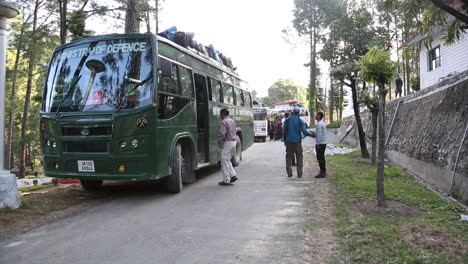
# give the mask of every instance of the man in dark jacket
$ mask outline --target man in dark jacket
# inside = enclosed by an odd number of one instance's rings
[[[301,178],[303,174],[303,156],[302,141],[302,137],[301,133],[307,136],[313,137],[314,136],[311,132],[307,131],[305,123],[299,116],[300,108],[296,106],[293,111],[293,115],[285,121],[283,135],[283,139],[285,143],[286,149],[286,170],[288,177],[292,177],[292,161],[295,154],[297,165],[297,174],[298,178]]]
[[[401,79],[399,74],[398,74],[395,80],[395,87],[396,85],[395,92],[395,98],[400,97],[401,97],[403,83],[402,79]]]

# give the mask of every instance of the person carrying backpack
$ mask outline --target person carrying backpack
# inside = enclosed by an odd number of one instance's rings
[[[299,116],[300,108],[296,105],[293,110],[293,115],[285,121],[284,125],[283,138],[284,143],[286,147],[286,170],[288,177],[292,177],[292,163],[294,156],[296,157],[297,169],[297,174],[298,178],[302,178],[303,174],[303,159],[302,138],[302,134],[307,136],[314,137],[314,135],[306,129],[305,123]]]

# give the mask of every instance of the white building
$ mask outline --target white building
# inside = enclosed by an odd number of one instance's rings
[[[407,42],[406,46],[411,46],[426,40],[430,45],[421,44],[421,49],[419,54],[420,80],[421,89],[429,87],[439,82],[448,77],[456,75],[466,71],[468,71],[468,32],[463,34],[461,38],[451,45],[445,44],[443,39],[447,32],[447,27],[435,29],[432,35],[428,37],[422,35],[416,36]],[[450,23],[456,19],[450,15],[447,20]]]

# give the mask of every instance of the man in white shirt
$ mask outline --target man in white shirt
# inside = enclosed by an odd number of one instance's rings
[[[320,171],[315,177],[316,178],[323,178],[327,176],[326,165],[325,157],[326,141],[327,141],[326,136],[326,126],[323,120],[324,115],[323,112],[317,112],[316,116],[315,114],[315,119],[317,120],[316,135],[316,152],[318,163],[319,163]]]

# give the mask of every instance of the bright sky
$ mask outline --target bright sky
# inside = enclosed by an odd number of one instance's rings
[[[298,84],[306,86],[308,82],[308,69],[302,65],[308,60],[306,47],[301,49],[297,48],[292,50],[292,46],[285,41],[282,30],[291,27],[293,4],[293,0],[272,1],[268,0],[239,0],[235,1],[219,0],[200,0],[196,1],[184,0],[171,0],[163,2],[160,25],[161,30],[176,25],[178,30],[194,32],[196,41],[206,44],[214,44],[217,49],[224,54],[231,57],[241,77],[250,83],[251,88],[257,91],[260,96],[266,96],[268,88],[279,78],[291,78]]]
[[[267,90],[276,80],[290,78],[300,85],[307,86],[308,82],[308,69],[302,65],[308,61],[307,46],[301,45],[295,48],[284,40],[282,30],[292,26],[292,20],[293,0],[272,1],[268,0],[238,0],[234,1],[226,0],[167,0],[162,2],[163,9],[160,13],[160,31],[175,25],[179,31],[194,32],[196,40],[206,45],[213,44],[217,50],[230,57],[235,65],[240,76],[250,84],[251,89],[256,90],[259,96],[267,96]],[[117,30],[104,24],[98,28],[93,28],[97,23],[92,23],[95,25],[89,27],[99,33],[111,33]]]
[[[307,43],[293,45],[285,41],[285,36],[281,30],[292,27],[294,0],[238,0],[234,1],[228,0],[167,0],[162,2],[163,9],[160,13],[160,31],[175,25],[179,31],[194,32],[196,40],[206,45],[213,44],[217,50],[232,58],[233,63],[237,68],[239,75],[250,84],[251,89],[256,90],[260,97],[267,96],[267,90],[277,79],[291,79],[298,84],[307,87],[309,80],[308,68],[303,65],[309,61]],[[323,73],[322,80],[322,86],[329,87],[325,85],[328,75],[325,64],[320,64]],[[94,30],[104,33],[115,32],[115,29],[105,29],[99,28]]]

